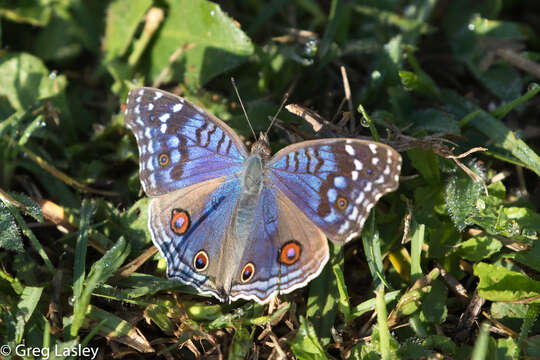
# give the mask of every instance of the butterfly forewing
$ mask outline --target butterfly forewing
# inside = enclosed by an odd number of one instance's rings
[[[223,122],[184,99],[169,93],[151,88],[138,88],[130,91],[127,101],[126,112],[126,123],[135,135],[139,150],[140,176],[146,195],[154,196],[207,180],[240,172],[247,152],[241,140],[235,132]]]
[[[401,165],[401,156],[389,146],[375,142],[352,139],[322,139],[291,145],[277,153],[270,163],[270,177],[279,189],[323,231],[332,240],[339,243],[348,241],[358,235],[371,209],[381,196],[398,188]]]

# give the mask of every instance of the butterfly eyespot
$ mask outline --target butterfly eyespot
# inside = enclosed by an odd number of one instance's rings
[[[172,212],[171,219],[170,223],[171,229],[175,234],[180,235],[184,234],[188,230],[190,226],[190,220],[189,213],[182,209],[173,209]]]
[[[244,267],[241,273],[241,280],[243,283],[247,282],[253,278],[255,271],[255,266],[252,262],[248,262]]]
[[[196,271],[200,272],[205,270],[208,266],[209,261],[208,256],[204,250],[200,250],[194,257],[193,261],[193,265]]]
[[[163,167],[168,165],[170,160],[168,155],[164,153],[160,154],[158,159],[159,161],[159,165]]]
[[[347,208],[348,204],[348,203],[347,199],[342,196],[339,196],[336,201],[336,204],[339,210],[344,210]]]
[[[283,264],[288,265],[292,265],[297,262],[300,256],[301,252],[301,246],[296,240],[291,240],[282,246],[279,252],[279,256],[278,261]]]

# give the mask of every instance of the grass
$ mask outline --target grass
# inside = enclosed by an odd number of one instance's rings
[[[1,53],[0,63],[0,356],[45,357],[46,350],[58,358],[77,358],[77,348],[97,349],[101,358],[177,358],[418,359],[422,358],[511,359],[540,357],[540,278],[539,150],[540,6],[534,2],[394,0],[378,1],[224,1],[219,4],[198,0],[35,1],[0,4]],[[404,160],[399,190],[382,198],[366,222],[361,237],[342,247],[330,245],[330,260],[320,276],[307,286],[266,305],[243,301],[226,304],[198,295],[193,288],[166,279],[164,261],[152,245],[147,226],[147,203],[138,178],[138,154],[134,138],[124,123],[124,103],[129,89],[142,85],[162,88],[184,96],[227,122],[249,143],[251,135],[228,79],[234,76],[256,132],[266,128],[286,92],[290,94],[288,102],[312,110],[324,126],[317,132],[305,120],[283,110],[269,137],[274,152],[292,142],[310,138],[338,136],[375,138],[399,150]]]

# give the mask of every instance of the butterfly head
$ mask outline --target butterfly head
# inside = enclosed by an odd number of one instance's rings
[[[262,132],[260,132],[259,139],[252,145],[251,150],[251,154],[256,154],[263,155],[267,157],[271,156],[268,138],[266,134]]]

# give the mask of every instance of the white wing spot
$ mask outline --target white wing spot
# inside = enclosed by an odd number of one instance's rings
[[[384,170],[383,173],[385,175],[389,175],[390,173],[390,167],[387,165]]]
[[[140,89],[138,93],[139,95],[143,95],[144,91],[144,89]]]
[[[348,221],[347,221],[345,222],[341,225],[341,226],[338,231],[339,234],[343,234],[345,231],[349,229],[349,225],[350,226]]]
[[[375,180],[376,185],[377,184],[381,184],[384,183],[384,176],[381,175],[380,177]]]
[[[357,217],[359,212],[358,213],[358,209],[357,207],[353,207],[353,211],[352,212],[349,216],[349,220],[354,220],[352,221],[356,220]]]
[[[357,180],[359,175],[358,171],[354,170],[353,170],[351,174],[352,175],[352,179],[355,181]]]
[[[153,103],[149,103],[147,108],[148,108],[149,111],[151,111],[154,107]]]
[[[339,176],[334,178],[334,185],[338,188],[342,189],[346,187],[347,186],[347,182],[345,177],[341,176]]]
[[[141,102],[142,98],[142,96],[140,96],[136,98],[136,102],[139,103]]]
[[[354,160],[355,169],[358,170],[362,170],[363,166],[362,162],[357,159]]]
[[[369,147],[372,153],[375,154],[376,154],[377,150],[377,145],[373,144],[369,144]]]
[[[165,133],[167,129],[167,125],[166,124],[162,124],[160,128],[161,133],[163,134]]]
[[[368,192],[372,190],[372,183],[370,182],[366,182],[366,184],[363,190],[364,192]]]
[[[360,193],[356,199],[355,202],[357,205],[361,203],[364,199],[365,195],[364,192],[360,192]]]
[[[142,120],[140,116],[136,118],[135,122],[141,126],[144,126],[144,122]]]
[[[134,109],[134,111],[136,114],[140,114],[140,109],[138,104]]]
[[[379,160],[377,157],[373,157],[375,158],[372,158],[372,164],[375,166],[378,164]]]
[[[397,182],[399,182],[399,174],[396,174],[394,177],[394,181]]]
[[[356,155],[355,154],[354,148],[350,145],[345,145],[345,149],[348,154],[352,156]]]
[[[166,113],[159,116],[160,121],[164,123],[170,118],[170,114],[168,113]]]
[[[156,186],[156,182],[155,175],[153,172],[152,175],[151,173],[149,177],[150,183],[150,184],[154,189]]]
[[[155,94],[154,98],[152,99],[157,100],[163,96],[163,93],[156,91]]]
[[[183,105],[179,103],[176,104],[172,107],[172,111],[175,112],[176,112],[180,111],[183,107]]]
[[[144,133],[146,138],[151,139],[152,135],[151,134],[151,129],[150,127],[146,127],[145,130],[145,132]]]

